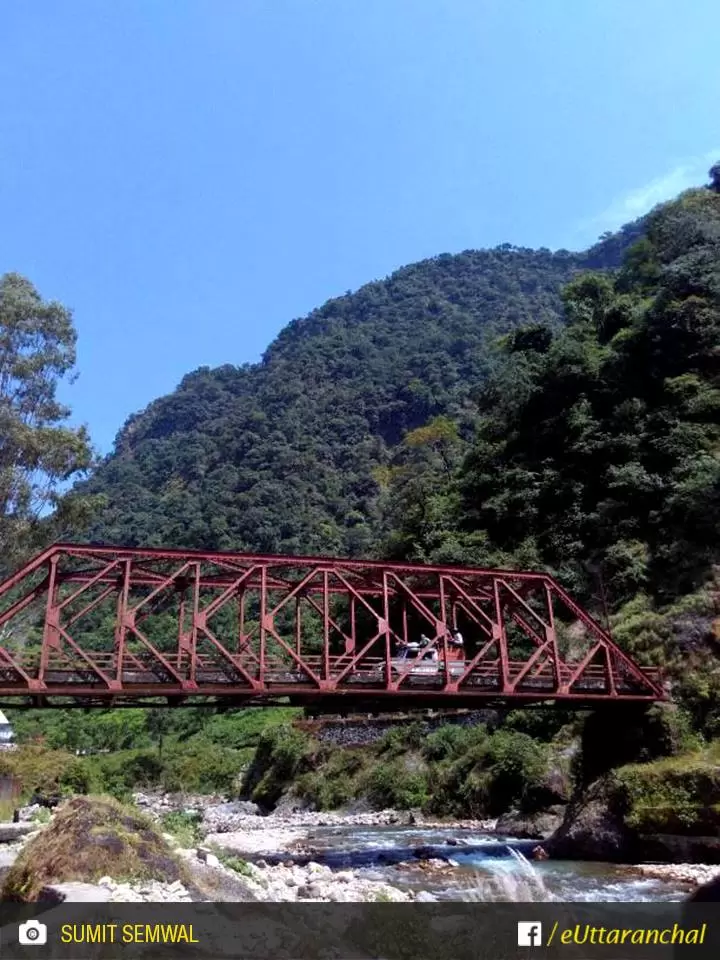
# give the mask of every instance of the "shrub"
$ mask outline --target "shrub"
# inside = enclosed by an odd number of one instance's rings
[[[255,877],[252,869],[247,861],[237,856],[227,854],[217,848],[214,848],[216,854],[223,865],[241,875],[247,877]]]
[[[370,802],[378,808],[410,809],[423,807],[428,799],[428,787],[426,775],[421,772],[408,772],[397,760],[380,764],[373,769],[365,781],[364,789]]]
[[[543,742],[549,742],[562,733],[569,732],[577,723],[577,716],[570,711],[561,710],[554,706],[547,709],[537,708],[510,711],[504,719],[503,724],[503,729],[525,734]]]
[[[310,758],[315,742],[306,734],[290,726],[279,726],[262,732],[252,763],[243,778],[241,790],[242,794],[248,796],[255,802],[266,807],[272,807],[278,800],[286,787],[300,775],[310,769]]]
[[[547,769],[547,751],[545,747],[526,734],[510,731],[498,730],[488,741],[487,763],[489,768],[488,793],[489,812],[493,814],[504,812],[516,803],[522,804],[541,785]]]
[[[523,804],[531,799],[542,783],[547,767],[547,748],[527,735],[510,731],[498,730],[489,737],[470,739],[463,745],[459,739],[453,745],[455,752],[454,757],[446,766],[430,770],[430,790],[431,798],[428,808],[434,812],[474,817],[500,814],[516,804]],[[436,747],[431,744],[431,753]]]
[[[245,749],[256,746],[264,732],[278,726],[287,726],[294,717],[302,714],[302,710],[297,708],[273,707],[259,709],[253,708],[214,715],[209,718],[202,728],[203,738],[216,744],[234,749]]]
[[[480,725],[473,727],[463,727],[456,725],[449,724],[440,727],[425,738],[422,749],[422,753],[426,760],[437,763],[458,758],[469,749],[483,742],[487,737],[487,731],[485,725]]]
[[[361,794],[361,775],[365,768],[366,754],[363,750],[342,748],[327,748],[318,754],[315,761],[318,765],[318,769],[303,774],[298,781],[296,787],[297,795],[310,801],[317,810],[338,809]]]
[[[614,779],[618,785],[627,825],[641,833],[716,834],[720,826],[720,770],[711,755],[696,754],[689,756],[670,758],[649,764],[624,766],[615,772]]]
[[[405,726],[394,727],[387,731],[378,744],[378,750],[380,754],[398,755],[408,750],[419,749],[424,743],[426,736],[422,724],[416,722]]]
[[[216,793],[230,793],[233,789],[239,773],[244,768],[247,758],[247,754],[200,741],[194,741],[184,746],[177,745],[167,749],[164,753],[160,778],[161,787],[170,792]]]
[[[118,799],[127,799],[133,790],[158,786],[162,771],[162,762],[156,749],[142,750],[118,751],[117,753],[92,756],[83,759],[83,765],[95,782],[102,786],[103,790]]]
[[[21,783],[21,795],[24,800],[33,800],[45,805],[54,805],[61,799],[74,793],[87,793],[96,787],[97,781],[91,770],[87,769],[80,759],[64,751],[47,749],[43,746],[25,745],[11,752],[0,754],[0,775],[16,777]]]

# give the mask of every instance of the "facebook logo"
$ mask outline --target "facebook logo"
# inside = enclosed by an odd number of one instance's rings
[[[518,922],[518,945],[534,947],[542,945],[542,924],[538,922]]]

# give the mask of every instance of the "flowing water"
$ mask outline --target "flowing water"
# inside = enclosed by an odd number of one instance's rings
[[[538,842],[450,828],[390,827],[318,827],[309,835],[308,844],[314,852],[304,858],[293,856],[294,861],[316,860],[337,869],[350,868],[361,875],[383,880],[401,889],[425,890],[441,900],[517,901],[565,901],[643,902],[683,900],[687,895],[679,885],[634,876],[625,868],[609,864],[565,861],[530,861],[528,857]],[[452,863],[438,863],[441,858]]]

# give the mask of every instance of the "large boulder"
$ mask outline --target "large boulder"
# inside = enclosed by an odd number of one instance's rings
[[[639,835],[636,842],[637,859],[646,862],[690,863],[720,864],[720,833],[715,835],[699,836],[689,836],[673,834]]]
[[[625,765],[598,779],[582,790],[567,808],[564,821],[546,845],[549,854],[559,858],[636,862],[640,860],[655,860],[720,863],[720,769],[713,753],[706,749],[650,762]]]
[[[702,903],[713,902],[720,903],[720,877],[718,877],[708,883],[701,886],[688,898],[688,902],[700,902]]]
[[[497,833],[521,839],[540,839],[544,840],[554,834],[563,822],[566,807],[562,805],[555,805],[545,810],[529,813],[525,813],[519,810],[512,810],[500,817],[497,822],[495,829]]]
[[[580,859],[596,861],[621,862],[628,860],[628,853],[635,837],[625,824],[621,811],[617,809],[616,799],[611,781],[602,779],[592,784],[566,808],[564,820],[545,845],[548,854],[557,859]]]

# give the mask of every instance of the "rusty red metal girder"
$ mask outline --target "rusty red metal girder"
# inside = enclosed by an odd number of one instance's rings
[[[346,709],[380,703],[385,710],[415,702],[448,707],[500,703],[531,703],[551,700],[580,705],[621,700],[653,702],[665,698],[658,672],[635,664],[589,614],[573,601],[552,577],[544,573],[310,557],[291,557],[60,543],[48,549],[0,585],[0,699],[19,705],[55,705],[69,702],[98,705],[219,700],[240,705],[287,697],[294,703],[332,703]],[[397,652],[422,633],[430,637],[439,656],[436,661],[401,660]],[[466,639],[463,655],[450,642],[458,628]]]

